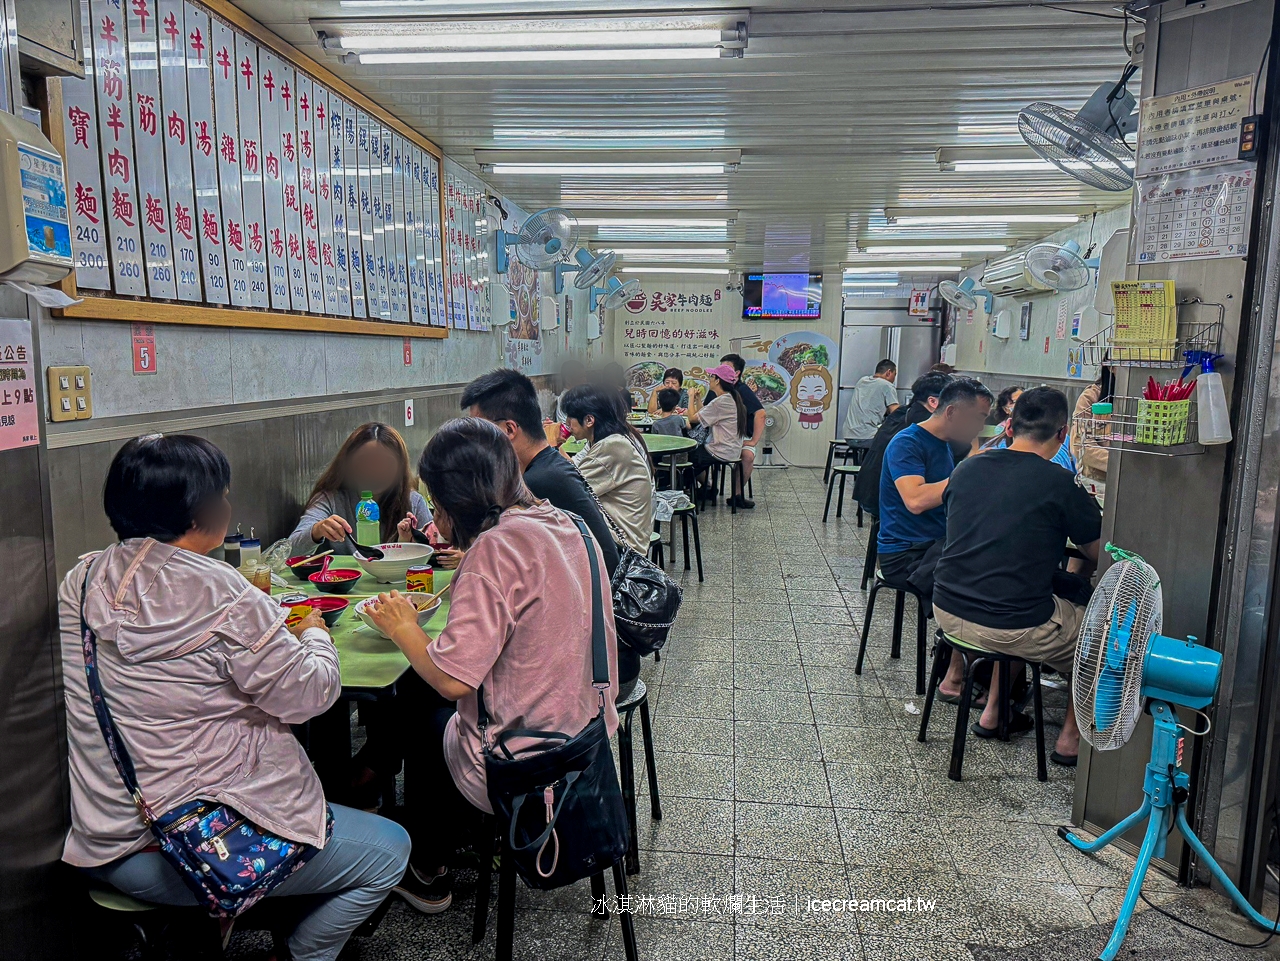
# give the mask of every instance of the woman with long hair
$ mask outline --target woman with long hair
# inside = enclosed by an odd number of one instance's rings
[[[588,445],[571,459],[591,488],[605,513],[622,532],[626,544],[642,555],[647,555],[653,525],[655,485],[649,457],[641,435],[628,421],[629,410],[624,401],[622,392],[612,387],[587,384],[575,388],[566,394],[562,404],[570,433]]]
[[[379,506],[382,543],[413,540],[411,529],[424,530],[433,517],[412,476],[406,444],[397,430],[383,423],[371,422],[360,426],[350,434],[326,469],[317,480],[308,498],[306,509],[290,538],[294,555],[317,551],[317,545],[327,541],[335,554],[351,554],[346,537],[354,531],[356,509],[362,491],[371,491]],[[443,557],[441,566],[449,566]]]
[[[412,892],[420,905],[448,906],[451,895],[447,861],[457,845],[458,831],[479,811],[490,811],[482,747],[510,728],[577,734],[597,715],[600,697],[592,687],[592,607],[599,604],[605,616],[611,688],[605,707],[608,732],[616,731],[617,645],[603,555],[594,540],[589,545],[568,515],[528,492],[511,442],[499,427],[482,418],[459,418],[445,423],[425,447],[418,473],[432,496],[440,533],[466,552],[453,580],[447,625],[434,641],[417,626],[417,610],[397,592],[381,595],[368,609],[377,626],[402,650],[417,674],[445,701],[416,723],[414,745],[422,760],[406,769],[421,772],[423,790],[414,782],[406,782],[407,822],[414,840],[409,869],[397,893]],[[589,550],[594,551],[601,576],[598,595],[592,598]],[[485,733],[480,731],[477,692],[481,687],[489,720]]]
[[[689,416],[690,423],[703,425],[710,428],[710,436],[692,452],[691,463],[701,476],[714,461],[733,462],[741,458],[744,438],[751,436],[752,428],[745,406],[734,386],[738,379],[736,369],[728,363],[708,369],[710,399],[701,409]]]

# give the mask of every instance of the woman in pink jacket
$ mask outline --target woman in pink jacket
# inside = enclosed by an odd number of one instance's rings
[[[72,822],[62,859],[134,897],[171,906],[197,903],[178,873],[152,845],[152,838],[113,764],[89,698],[80,628],[82,591],[84,618],[97,637],[99,675],[109,709],[135,765],[142,794],[156,813],[200,797],[228,804],[265,830],[321,849],[270,894],[319,896],[288,940],[292,961],[329,961],[401,878],[408,860],[407,832],[389,820],[333,804],[333,831],[326,841],[326,805],[319,779],[288,725],[303,722],[332,706],[341,690],[337,651],[317,614],[291,629],[284,627],[286,611],[226,563],[204,556],[224,539],[230,515],[228,459],[215,445],[199,437],[150,435],[127,442],[111,463],[104,489],[104,508],[120,541],[78,563],[60,585],[59,610],[69,753]]]

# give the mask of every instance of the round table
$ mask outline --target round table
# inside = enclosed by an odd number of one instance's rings
[[[676,466],[679,454],[692,450],[698,446],[697,442],[688,437],[661,434],[647,433],[641,435],[648,452],[655,458],[669,457],[670,463],[671,490],[677,490],[676,476],[677,476]],[[565,441],[561,449],[571,455],[579,452],[586,446],[584,442],[572,438]]]

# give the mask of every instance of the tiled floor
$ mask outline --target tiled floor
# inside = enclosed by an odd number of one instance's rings
[[[857,528],[852,514],[821,524],[824,489],[819,471],[793,469],[755,474],[756,510],[732,516],[722,507],[700,515],[706,582],[684,574],[685,605],[661,663],[647,662],[664,820],[650,821],[638,727],[636,741],[642,874],[630,879],[641,957],[646,960],[749,961],[756,959],[938,959],[1091,958],[1107,938],[1132,861],[1114,849],[1094,858],[1069,849],[1054,833],[1070,816],[1074,772],[1050,765],[1049,783],[1036,781],[1033,737],[1005,744],[969,741],[962,784],[945,778],[955,709],[939,704],[928,744],[917,743],[913,616],[909,611],[903,660],[887,657],[893,605],[877,605],[866,669],[860,678],[853,673],[866,596],[858,587],[868,530]],[[544,894],[520,889],[516,957],[531,959],[623,958],[617,923],[592,921],[587,885]],[[466,897],[440,917],[419,917],[397,902],[362,951],[364,959],[492,958],[493,919],[486,942],[473,950],[469,938],[472,899]],[[1153,958],[1235,957],[1171,924],[1141,926],[1134,939]],[[1155,902],[1216,909],[1212,922],[1247,942],[1259,939],[1249,928],[1232,928],[1215,895],[1180,893],[1166,878],[1152,873],[1146,891]],[[849,897],[909,902],[913,910],[842,913],[809,910],[809,903]],[[1062,717],[1064,695],[1050,691],[1045,710],[1054,723]],[[244,934],[235,952],[248,957],[262,941]]]

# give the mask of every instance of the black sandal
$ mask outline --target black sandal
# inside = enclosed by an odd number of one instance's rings
[[[1025,714],[1015,711],[1010,718],[1008,726],[1008,736],[1013,737],[1026,733],[1034,728],[1034,722],[1032,718]],[[999,735],[998,728],[988,729],[982,726],[980,722],[975,722],[971,728],[972,733],[979,738],[988,739],[997,739]]]
[[[1054,763],[1066,767],[1076,767],[1078,763],[1078,755],[1073,755],[1069,756],[1061,754],[1055,750],[1050,754],[1050,760]]]

